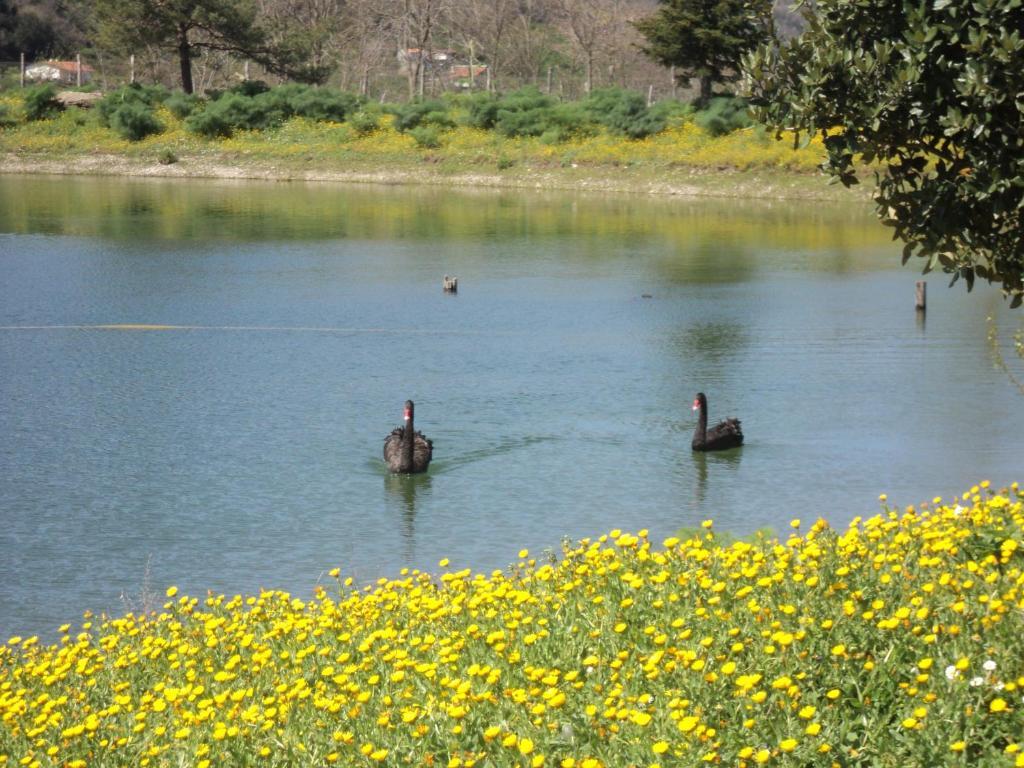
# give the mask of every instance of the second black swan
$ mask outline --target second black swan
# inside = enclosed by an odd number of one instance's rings
[[[692,439],[692,450],[697,451],[705,451],[724,450],[740,446],[743,442],[743,435],[739,420],[734,418],[725,419],[709,430],[707,426],[707,397],[701,392],[696,395],[693,405],[693,411],[699,411],[699,420]]]
[[[414,403],[410,400],[406,400],[404,412],[404,425],[394,429],[384,442],[383,457],[392,473],[421,473],[426,472],[432,457],[432,441],[419,432],[414,430]]]

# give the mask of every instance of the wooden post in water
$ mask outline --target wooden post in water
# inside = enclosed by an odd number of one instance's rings
[[[922,312],[926,311],[926,281],[917,281],[915,295],[916,298],[915,307],[917,311]]]

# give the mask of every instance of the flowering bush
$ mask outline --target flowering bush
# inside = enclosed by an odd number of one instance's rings
[[[1015,485],[996,494],[983,483],[958,502],[883,512],[837,533],[819,519],[803,532],[797,520],[788,539],[717,546],[710,521],[700,533],[654,546],[644,534],[613,533],[564,547],[559,557],[532,559],[525,550],[509,573],[476,574],[441,563],[442,576],[413,572],[359,590],[333,570],[336,584],[307,602],[276,591],[249,597],[188,597],[169,587],[162,612],[87,622],[52,646],[14,636],[0,652],[0,764],[33,766],[268,765],[559,766],[563,768],[674,765],[932,765],[1024,766],[1023,495]]]

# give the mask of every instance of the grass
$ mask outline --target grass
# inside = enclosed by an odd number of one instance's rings
[[[394,181],[430,181],[442,183],[553,188],[584,188],[696,194],[834,197],[842,191],[828,186],[816,171],[825,154],[817,141],[796,150],[789,141],[778,141],[751,127],[720,137],[713,137],[688,117],[679,118],[665,131],[637,141],[602,132],[560,143],[546,143],[542,138],[507,138],[498,133],[463,126],[434,131],[429,142],[419,142],[412,135],[395,130],[390,115],[381,116],[379,129],[366,133],[348,124],[293,118],[274,130],[238,132],[228,139],[206,139],[189,132],[168,109],[160,107],[155,115],[166,130],[134,143],[101,126],[93,115],[72,107],[53,120],[16,123],[0,131],[0,169],[51,172],[67,167],[73,172],[156,175],[203,175],[290,179],[342,179]],[[10,115],[17,116],[21,107],[15,96],[0,97],[0,104]]]
[[[718,546],[709,520],[700,531],[654,544],[642,530],[568,544],[557,557],[534,558],[524,550],[509,572],[470,573],[441,560],[439,573],[406,572],[360,589],[335,569],[310,601],[271,591],[247,597],[180,595],[172,585],[158,613],[90,618],[49,647],[32,638],[12,637],[0,652],[0,765],[87,766],[499,766],[581,768],[718,764],[734,766],[1024,766],[1024,593],[1024,494],[1016,485],[998,492],[982,483],[955,500],[901,510],[888,507],[838,533],[824,521],[793,521],[789,536]]]

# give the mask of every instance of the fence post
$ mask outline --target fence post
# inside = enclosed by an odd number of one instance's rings
[[[23,88],[25,87],[25,54],[22,52],[20,55],[20,87]]]
[[[76,54],[76,86],[81,88],[82,82],[82,69],[81,54]]]
[[[134,84],[136,80],[135,65],[135,55],[131,53],[130,58],[130,83]]]

